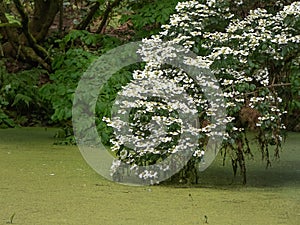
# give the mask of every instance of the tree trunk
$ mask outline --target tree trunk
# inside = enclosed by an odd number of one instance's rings
[[[105,11],[104,12],[102,20],[96,32],[97,33],[103,33],[103,31],[106,25],[110,14],[113,10],[113,9],[117,7],[121,4],[122,0],[115,0],[114,2],[110,4],[109,2],[108,4]]]
[[[47,34],[50,27],[53,23],[55,17],[59,10],[60,0],[35,0],[34,3],[34,13],[32,18],[29,24],[29,28],[30,32],[35,38],[37,42],[44,40]]]
[[[3,50],[3,56],[7,57],[8,56],[18,55],[19,48],[17,43],[15,43],[15,40],[18,40],[19,33],[18,30],[19,27],[8,26],[4,26],[0,28],[0,34],[2,35],[4,42],[2,52]],[[6,12],[6,10],[5,5],[3,0],[0,0],[0,22],[3,24],[10,24],[5,14]],[[22,57],[22,55],[19,55],[19,57]]]
[[[52,24],[56,15],[59,10],[59,4],[61,0],[34,0],[34,10],[33,19],[29,16],[24,8],[23,3],[19,0],[13,0],[15,6],[20,16],[21,20],[21,26],[3,26],[0,30],[3,37],[2,42],[3,49],[3,54],[5,57],[9,57],[35,65],[36,63],[40,65],[46,69],[46,70],[51,71],[51,59],[48,53],[39,43],[44,40],[48,32],[49,28]],[[7,11],[3,0],[0,0],[0,18],[1,24],[10,24],[5,14]]]
[[[82,22],[76,27],[76,29],[81,30],[85,30],[88,25],[89,25],[93,18],[100,6],[100,3],[99,2],[95,2],[93,6],[91,7],[89,12]]]
[[[237,159],[240,167],[242,178],[243,176],[243,184],[246,184],[247,180],[246,179],[246,168],[244,155],[243,148],[243,141],[240,139],[238,139],[237,142]]]

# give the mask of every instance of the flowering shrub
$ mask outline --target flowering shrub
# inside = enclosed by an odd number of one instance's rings
[[[263,158],[270,164],[269,150],[270,146],[274,146],[274,154],[278,158],[282,139],[282,132],[285,128],[281,118],[285,112],[282,108],[282,101],[276,89],[289,84],[282,83],[291,73],[291,68],[299,67],[300,17],[300,2],[298,1],[284,7],[276,13],[271,13],[264,9],[251,10],[245,18],[241,18],[231,13],[229,1],[223,0],[207,0],[197,1],[193,0],[178,3],[176,7],[176,13],[170,17],[170,23],[162,26],[163,30],[160,34],[145,40],[140,52],[147,64],[144,70],[135,71],[133,82],[124,87],[119,96],[136,96],[140,101],[131,102],[127,101],[117,101],[119,107],[118,116],[111,119],[105,118],[107,124],[115,129],[115,137],[112,141],[112,149],[119,156],[119,160],[131,165],[131,169],[142,179],[151,179],[154,183],[156,178],[169,169],[167,166],[161,168],[161,174],[156,171],[143,171],[135,170],[137,166],[145,164],[149,165],[159,162],[176,152],[181,135],[185,132],[198,133],[198,142],[197,150],[193,149],[192,157],[181,172],[182,176],[197,177],[196,170],[198,165],[202,163],[207,151],[207,142],[210,137],[222,136],[223,140],[222,147],[231,156],[234,174],[239,166],[243,175],[243,182],[246,183],[246,169],[244,155],[251,153],[246,133],[247,128],[257,131],[257,138]],[[214,96],[216,102],[211,102],[208,92],[202,90],[209,86],[213,91],[218,89],[217,83],[200,74],[193,78],[184,69],[166,65],[168,61],[178,58],[185,50],[191,50],[196,53],[197,57],[181,57],[183,65],[210,69],[216,78],[223,92]],[[196,114],[200,121],[184,126],[183,119],[179,117],[179,110]],[[123,125],[121,115],[126,113],[126,108],[134,108],[128,115],[130,126],[126,128],[134,135],[119,135]],[[184,104],[172,102],[165,102],[158,93],[162,93],[167,96],[181,95],[186,100]],[[222,107],[226,108],[226,117],[215,117]],[[112,168],[112,176],[118,169],[120,164],[116,162]],[[221,132],[215,128],[226,124],[226,132]],[[169,46],[181,45],[184,48],[175,50]],[[179,143],[185,145],[184,150],[188,152],[191,146],[184,143]],[[156,133],[151,133],[153,128],[158,129]],[[155,134],[163,134],[164,138]],[[244,4],[240,0],[237,4]],[[162,130],[162,123],[166,124]],[[146,138],[152,141],[145,142]],[[142,87],[147,88],[141,92]]]

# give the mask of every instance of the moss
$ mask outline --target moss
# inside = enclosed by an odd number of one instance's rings
[[[209,224],[218,225],[241,224],[245,225],[286,224],[297,225],[299,220],[300,182],[299,133],[293,133],[289,135],[279,162],[273,162],[272,167],[265,171],[265,164],[261,163],[259,153],[254,160],[249,161],[248,177],[249,181],[246,187],[241,187],[238,176],[232,185],[232,175],[230,162],[223,168],[221,157],[217,158],[212,166],[201,174],[199,186],[148,186],[136,187],[120,185],[105,180],[88,167],[76,146],[61,146],[53,145],[56,129],[31,128],[0,130],[0,224],[6,224],[12,214],[16,213],[12,224],[40,224],[47,225],[60,224],[119,225],[143,225],[182,225],[205,224],[206,217]]]

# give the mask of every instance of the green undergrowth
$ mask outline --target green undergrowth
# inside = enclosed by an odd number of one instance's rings
[[[183,225],[204,224],[217,225],[251,225],[282,224],[297,225],[300,219],[300,170],[299,133],[290,133],[284,146],[280,160],[272,163],[272,167],[266,170],[265,163],[261,162],[259,154],[256,154],[254,160],[248,160],[248,182],[246,186],[241,186],[241,176],[233,179],[230,161],[222,167],[222,156],[218,157],[210,167],[200,175],[200,184],[196,186],[176,185],[145,186],[135,187],[117,184],[106,180],[92,170],[85,162],[76,146],[65,146],[53,145],[54,141],[53,137],[57,130],[41,128],[15,128],[11,129],[0,130],[0,225],[10,223],[23,225],[40,224],[46,225],[61,224],[80,225],[84,224],[95,225]]]

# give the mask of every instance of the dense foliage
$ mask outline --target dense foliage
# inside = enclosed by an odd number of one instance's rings
[[[1,61],[1,114],[0,119],[2,127],[12,127],[16,125],[56,124],[67,128],[67,133],[71,132],[71,113],[73,94],[82,74],[94,59],[108,50],[124,43],[124,39],[137,39],[144,35],[157,32],[161,24],[165,23],[169,16],[173,12],[176,1],[171,2],[167,1],[163,2],[155,1],[154,6],[150,0],[142,7],[142,1],[122,1],[109,10],[109,6],[115,1],[63,1],[63,9],[58,9],[58,1],[42,2],[38,1],[25,1],[19,11],[16,7],[19,1],[0,1],[1,10],[0,42],[1,56],[5,56]],[[53,24],[47,30],[48,34],[46,40],[44,35],[43,39],[37,34],[30,24],[38,21],[30,21],[29,27],[22,27],[23,17],[19,14],[23,12],[34,17],[43,12],[35,12],[41,10],[46,10],[47,7],[53,7],[57,14],[56,18],[48,18]],[[107,33],[95,33],[100,18],[105,12],[109,13],[105,24]],[[19,34],[22,30],[30,32],[35,43],[31,43],[25,36],[19,36],[23,41],[9,38]],[[48,60],[44,60],[35,50],[36,45],[44,50],[48,49]],[[81,22],[85,22],[89,13],[93,13],[92,18],[82,30],[76,29]],[[115,76],[115,80],[109,88],[114,89],[117,83],[122,83],[122,76]],[[164,8],[164,18],[159,17],[160,12],[154,13],[155,7]],[[137,33],[149,24],[157,24],[147,28],[144,34]],[[123,26],[123,24],[133,26],[134,30]],[[97,9],[94,13],[91,6],[97,5]],[[143,21],[140,20],[140,15],[144,11]],[[145,13],[152,7],[151,15]],[[61,12],[64,17],[60,22]],[[110,96],[106,101],[112,101]],[[102,107],[98,111],[103,111]]]
[[[235,175],[238,166],[243,176],[243,182],[246,183],[246,177],[245,154],[252,154],[249,145],[249,141],[245,132],[247,128],[257,131],[257,140],[263,157],[270,166],[270,148],[274,145],[274,156],[278,157],[285,127],[282,121],[282,116],[287,113],[281,97],[278,92],[278,88],[292,85],[286,81],[299,76],[299,71],[293,68],[299,68],[300,16],[300,2],[295,2],[290,5],[282,7],[280,11],[271,13],[264,9],[251,10],[245,18],[240,18],[230,12],[228,1],[206,0],[208,1],[188,1],[176,4],[177,13],[171,16],[170,23],[163,26],[164,30],[150,39],[145,40],[141,52],[148,64],[144,70],[135,72],[134,77],[135,82],[141,81],[141,85],[127,85],[120,94],[125,97],[132,94],[139,97],[134,106],[131,102],[120,102],[120,114],[127,108],[136,107],[138,116],[135,115],[130,124],[134,136],[121,134],[119,131],[124,124],[123,118],[119,115],[111,119],[105,118],[109,125],[115,129],[116,138],[112,141],[114,150],[120,156],[120,160],[132,165],[131,169],[135,171],[141,179],[150,179],[154,182],[170,168],[160,167],[161,173],[155,169],[140,171],[137,166],[145,165],[145,161],[149,164],[157,163],[178,152],[178,135],[182,135],[187,131],[194,132],[194,124],[189,124],[187,129],[183,119],[175,115],[166,118],[166,113],[159,112],[167,110],[170,115],[182,108],[187,109],[192,105],[189,100],[187,105],[179,103],[173,107],[169,100],[167,105],[163,106],[162,100],[145,99],[144,92],[159,99],[162,92],[175,97],[169,89],[174,88],[174,93],[188,93],[194,98],[193,103],[198,109],[199,120],[201,121],[199,145],[197,150],[191,148],[187,141],[183,141],[180,151],[193,151],[193,157],[183,171],[185,177],[191,170],[197,171],[198,163],[205,159],[205,154],[207,142],[210,137],[223,136],[223,143],[224,155],[230,155]],[[164,63],[166,57],[170,61],[179,57],[186,49],[190,49],[199,55],[195,58],[184,57],[183,64],[212,70],[221,86],[223,94],[217,97],[216,102],[209,102],[207,94],[199,91],[199,87],[210,86],[212,92],[219,87],[201,74],[193,79],[183,70],[166,67]],[[166,141],[157,135],[162,130],[154,131],[150,122],[149,117],[158,124],[167,124]],[[215,118],[220,107],[226,107],[227,118]],[[178,90],[168,84],[166,78],[184,89]],[[141,91],[140,87],[149,88],[143,81],[146,77],[147,82],[152,84],[151,89]],[[222,133],[218,127],[226,123],[226,132]],[[174,49],[173,45],[184,46],[184,49]],[[112,171],[117,171],[119,163],[115,163]],[[132,148],[128,148],[128,143],[134,143]],[[192,179],[196,178],[198,174],[192,174]],[[160,139],[150,139],[154,135]],[[178,126],[175,130],[171,126]],[[168,41],[167,45],[162,41]],[[221,103],[224,97],[225,103]]]
[[[202,162],[206,143],[217,122],[210,121],[214,111],[207,112],[210,106],[207,98],[196,83],[205,83],[205,80],[190,81],[189,75],[178,69],[161,65],[155,61],[151,55],[151,47],[158,48],[154,43],[165,41],[185,47],[198,55],[196,60],[187,61],[186,65],[198,65],[212,70],[222,88],[227,116],[225,120],[227,127],[223,151],[224,157],[229,156],[232,160],[234,172],[240,167],[246,181],[245,153],[251,155],[246,130],[254,130],[264,159],[270,164],[270,146],[274,146],[274,153],[278,158],[285,125],[292,130],[300,129],[299,113],[300,108],[299,37],[299,2],[290,0],[279,1],[273,0],[268,1],[250,0],[239,1],[219,0],[182,1],[176,0],[66,0],[62,1],[26,0],[0,0],[0,127],[44,125],[51,126],[56,125],[64,128],[58,137],[68,137],[63,143],[74,143],[71,124],[73,96],[79,80],[84,72],[95,59],[109,50],[124,43],[145,38],[143,56],[152,63],[133,65],[123,69],[114,75],[100,92],[96,109],[96,124],[103,143],[112,147],[115,152],[124,162],[129,161],[132,166],[141,162],[154,163],[172,154],[172,149],[179,140],[182,121],[178,120],[176,110],[170,111],[149,110],[152,103],[156,107],[164,108],[167,104],[160,99],[155,98],[148,100],[148,106],[139,106],[132,113],[148,112],[142,119],[142,125],[137,125],[138,119],[132,116],[131,121],[136,126],[134,131],[137,135],[154,116],[158,123],[163,121],[168,123],[167,128],[171,133],[160,147],[161,155],[154,146],[149,154],[130,154],[131,150],[124,147],[115,137],[110,119],[106,119],[109,125],[101,119],[111,117],[111,108],[118,93],[125,96],[135,87],[131,83],[146,77],[172,80],[179,88],[174,90],[188,93],[195,101],[200,123],[197,128],[201,135],[198,148],[193,157],[177,177],[179,181],[188,178],[190,182],[197,182],[196,167]],[[155,178],[141,171],[137,174],[144,178]],[[174,118],[173,122],[165,119],[168,115]],[[143,136],[150,134],[144,131]]]

